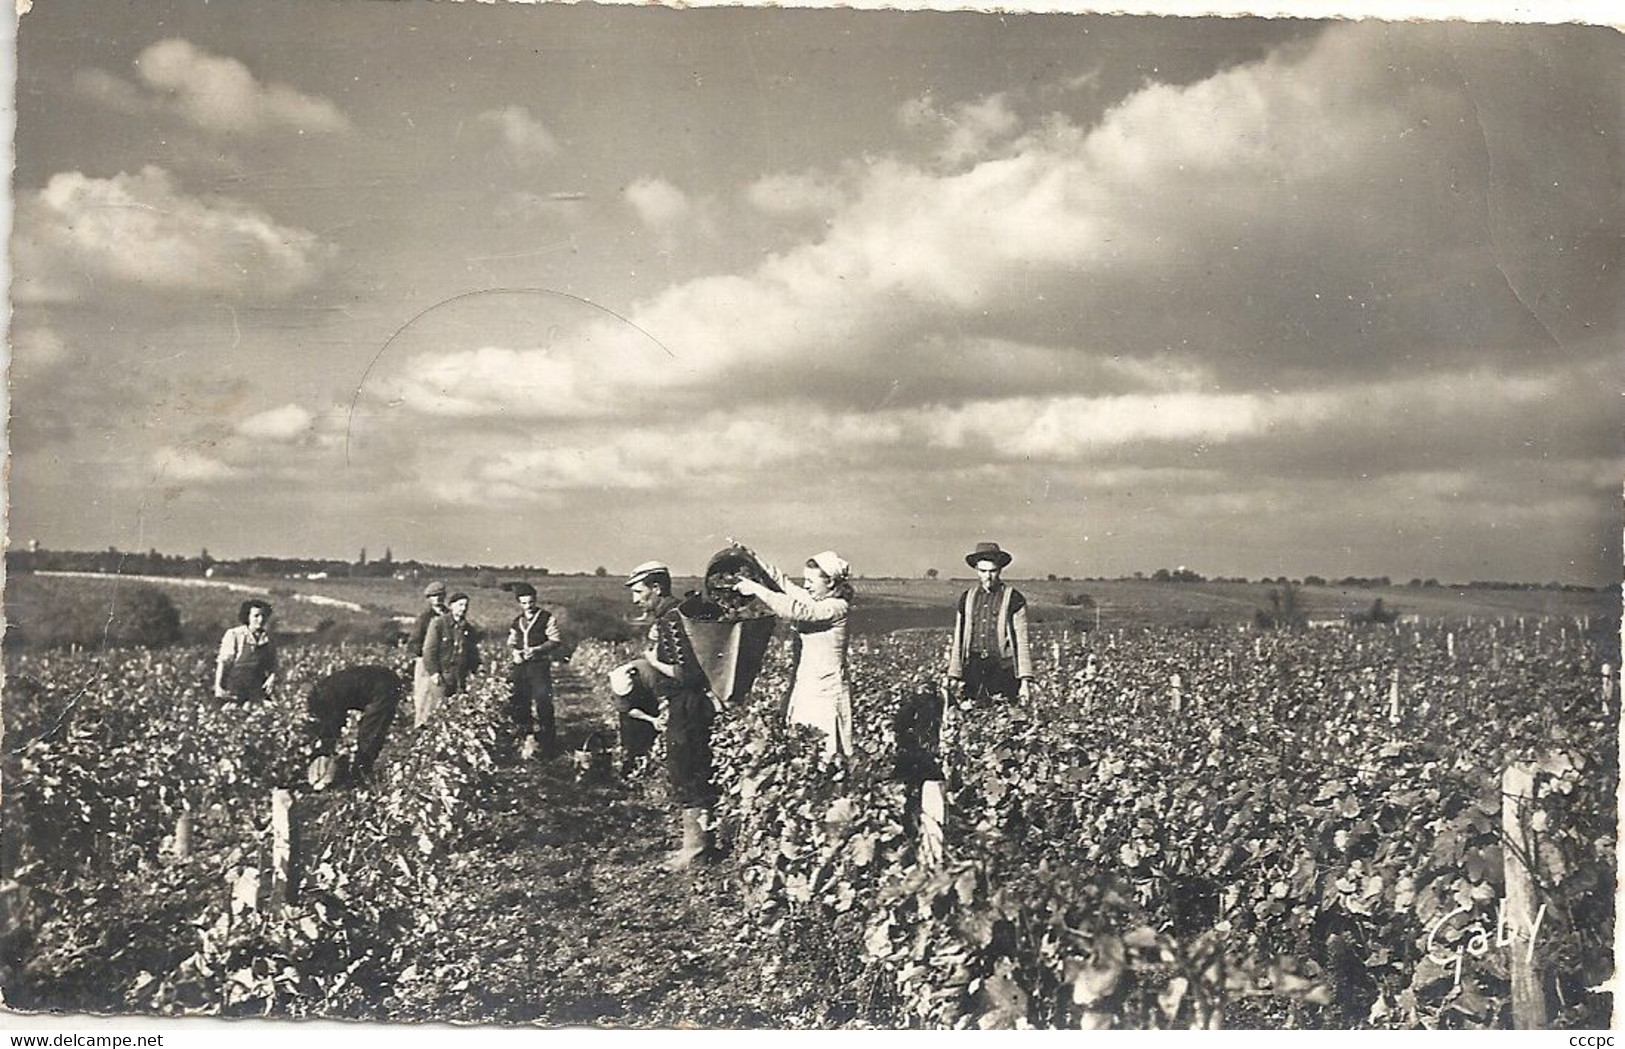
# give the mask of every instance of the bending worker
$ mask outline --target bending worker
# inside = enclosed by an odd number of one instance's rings
[[[335,753],[350,711],[361,711],[355,755],[351,763],[352,775],[359,780],[367,779],[382,748],[406,685],[391,668],[379,665],[365,665],[345,668],[324,676],[313,687],[307,700],[306,734],[315,759],[311,766],[311,784],[320,791],[335,779]]]

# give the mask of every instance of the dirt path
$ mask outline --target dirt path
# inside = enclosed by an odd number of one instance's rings
[[[630,784],[619,780],[577,784],[569,753],[505,765],[476,830],[474,847],[449,860],[443,898],[431,907],[435,928],[425,928],[415,949],[416,978],[397,986],[398,1018],[559,1025],[778,1027],[788,1021],[783,1009],[795,1006],[763,992],[761,975],[771,960],[735,936],[740,895],[725,861],[693,874],[669,874],[659,863],[674,841],[675,826],[659,768]],[[604,700],[576,672],[565,666],[555,682],[561,743],[572,749],[609,718]]]

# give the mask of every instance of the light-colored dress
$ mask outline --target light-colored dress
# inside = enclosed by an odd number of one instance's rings
[[[838,597],[816,598],[769,563],[759,562],[783,592],[763,592],[758,597],[777,615],[791,624],[800,645],[786,716],[791,723],[809,725],[825,733],[825,754],[851,756],[853,748],[852,700],[846,673],[849,601]]]

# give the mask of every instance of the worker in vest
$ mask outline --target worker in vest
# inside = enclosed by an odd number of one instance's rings
[[[1025,599],[1019,591],[1001,582],[1001,572],[1013,559],[995,543],[982,542],[965,560],[978,573],[978,585],[966,591],[958,603],[953,640],[949,655],[948,677],[960,684],[966,697],[978,702],[993,698],[1028,701],[1033,670]]]
[[[520,757],[527,760],[539,753],[550,754],[556,743],[556,734],[551,672],[552,658],[564,645],[556,618],[538,605],[536,588],[526,582],[513,587],[520,610],[510,625],[508,640],[511,657],[511,709],[523,741]]]

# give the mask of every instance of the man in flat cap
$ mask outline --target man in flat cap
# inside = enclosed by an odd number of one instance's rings
[[[424,641],[431,621],[447,613],[446,599],[447,591],[445,583],[434,580],[426,586],[423,593],[429,606],[418,617],[408,641],[408,651],[412,660],[414,724],[419,726],[426,720],[430,691],[429,677],[423,662]]]
[[[556,735],[551,673],[552,658],[562,647],[563,643],[556,617],[539,606],[536,589],[530,583],[519,583],[513,587],[519,610],[510,626],[508,641],[512,661],[510,706],[522,739],[521,758],[527,760],[539,752],[545,755],[551,753],[556,744]]]
[[[609,682],[618,716],[621,751],[620,772],[624,775],[631,775],[646,763],[658,731],[659,697],[656,691],[656,670],[645,656],[610,671]],[[656,622],[680,603],[671,593],[670,569],[659,561],[648,561],[635,568],[624,583],[639,614],[637,622],[648,626],[649,643],[652,648],[657,640]]]
[[[429,677],[430,687],[422,717],[415,722],[416,727],[422,727],[445,699],[465,693],[471,677],[480,665],[477,630],[467,617],[469,598],[466,593],[454,593],[447,598],[447,614],[432,619],[426,631],[423,652],[423,662]]]
[[[948,676],[962,686],[965,695],[977,703],[995,697],[1007,700],[1028,700],[1033,669],[1024,595],[1001,581],[1001,572],[1013,559],[995,543],[982,541],[964,560],[977,571],[978,585],[966,591],[957,604],[953,641],[949,656]]]
[[[647,562],[633,571],[626,582],[634,601],[650,620],[649,645],[639,665],[649,665],[652,689],[659,702],[656,725],[664,722],[667,772],[673,798],[681,810],[682,845],[667,856],[664,866],[673,871],[684,870],[711,852],[711,810],[716,798],[711,738],[715,710],[708,683],[683,626],[677,602],[670,594],[670,571],[660,562]]]

